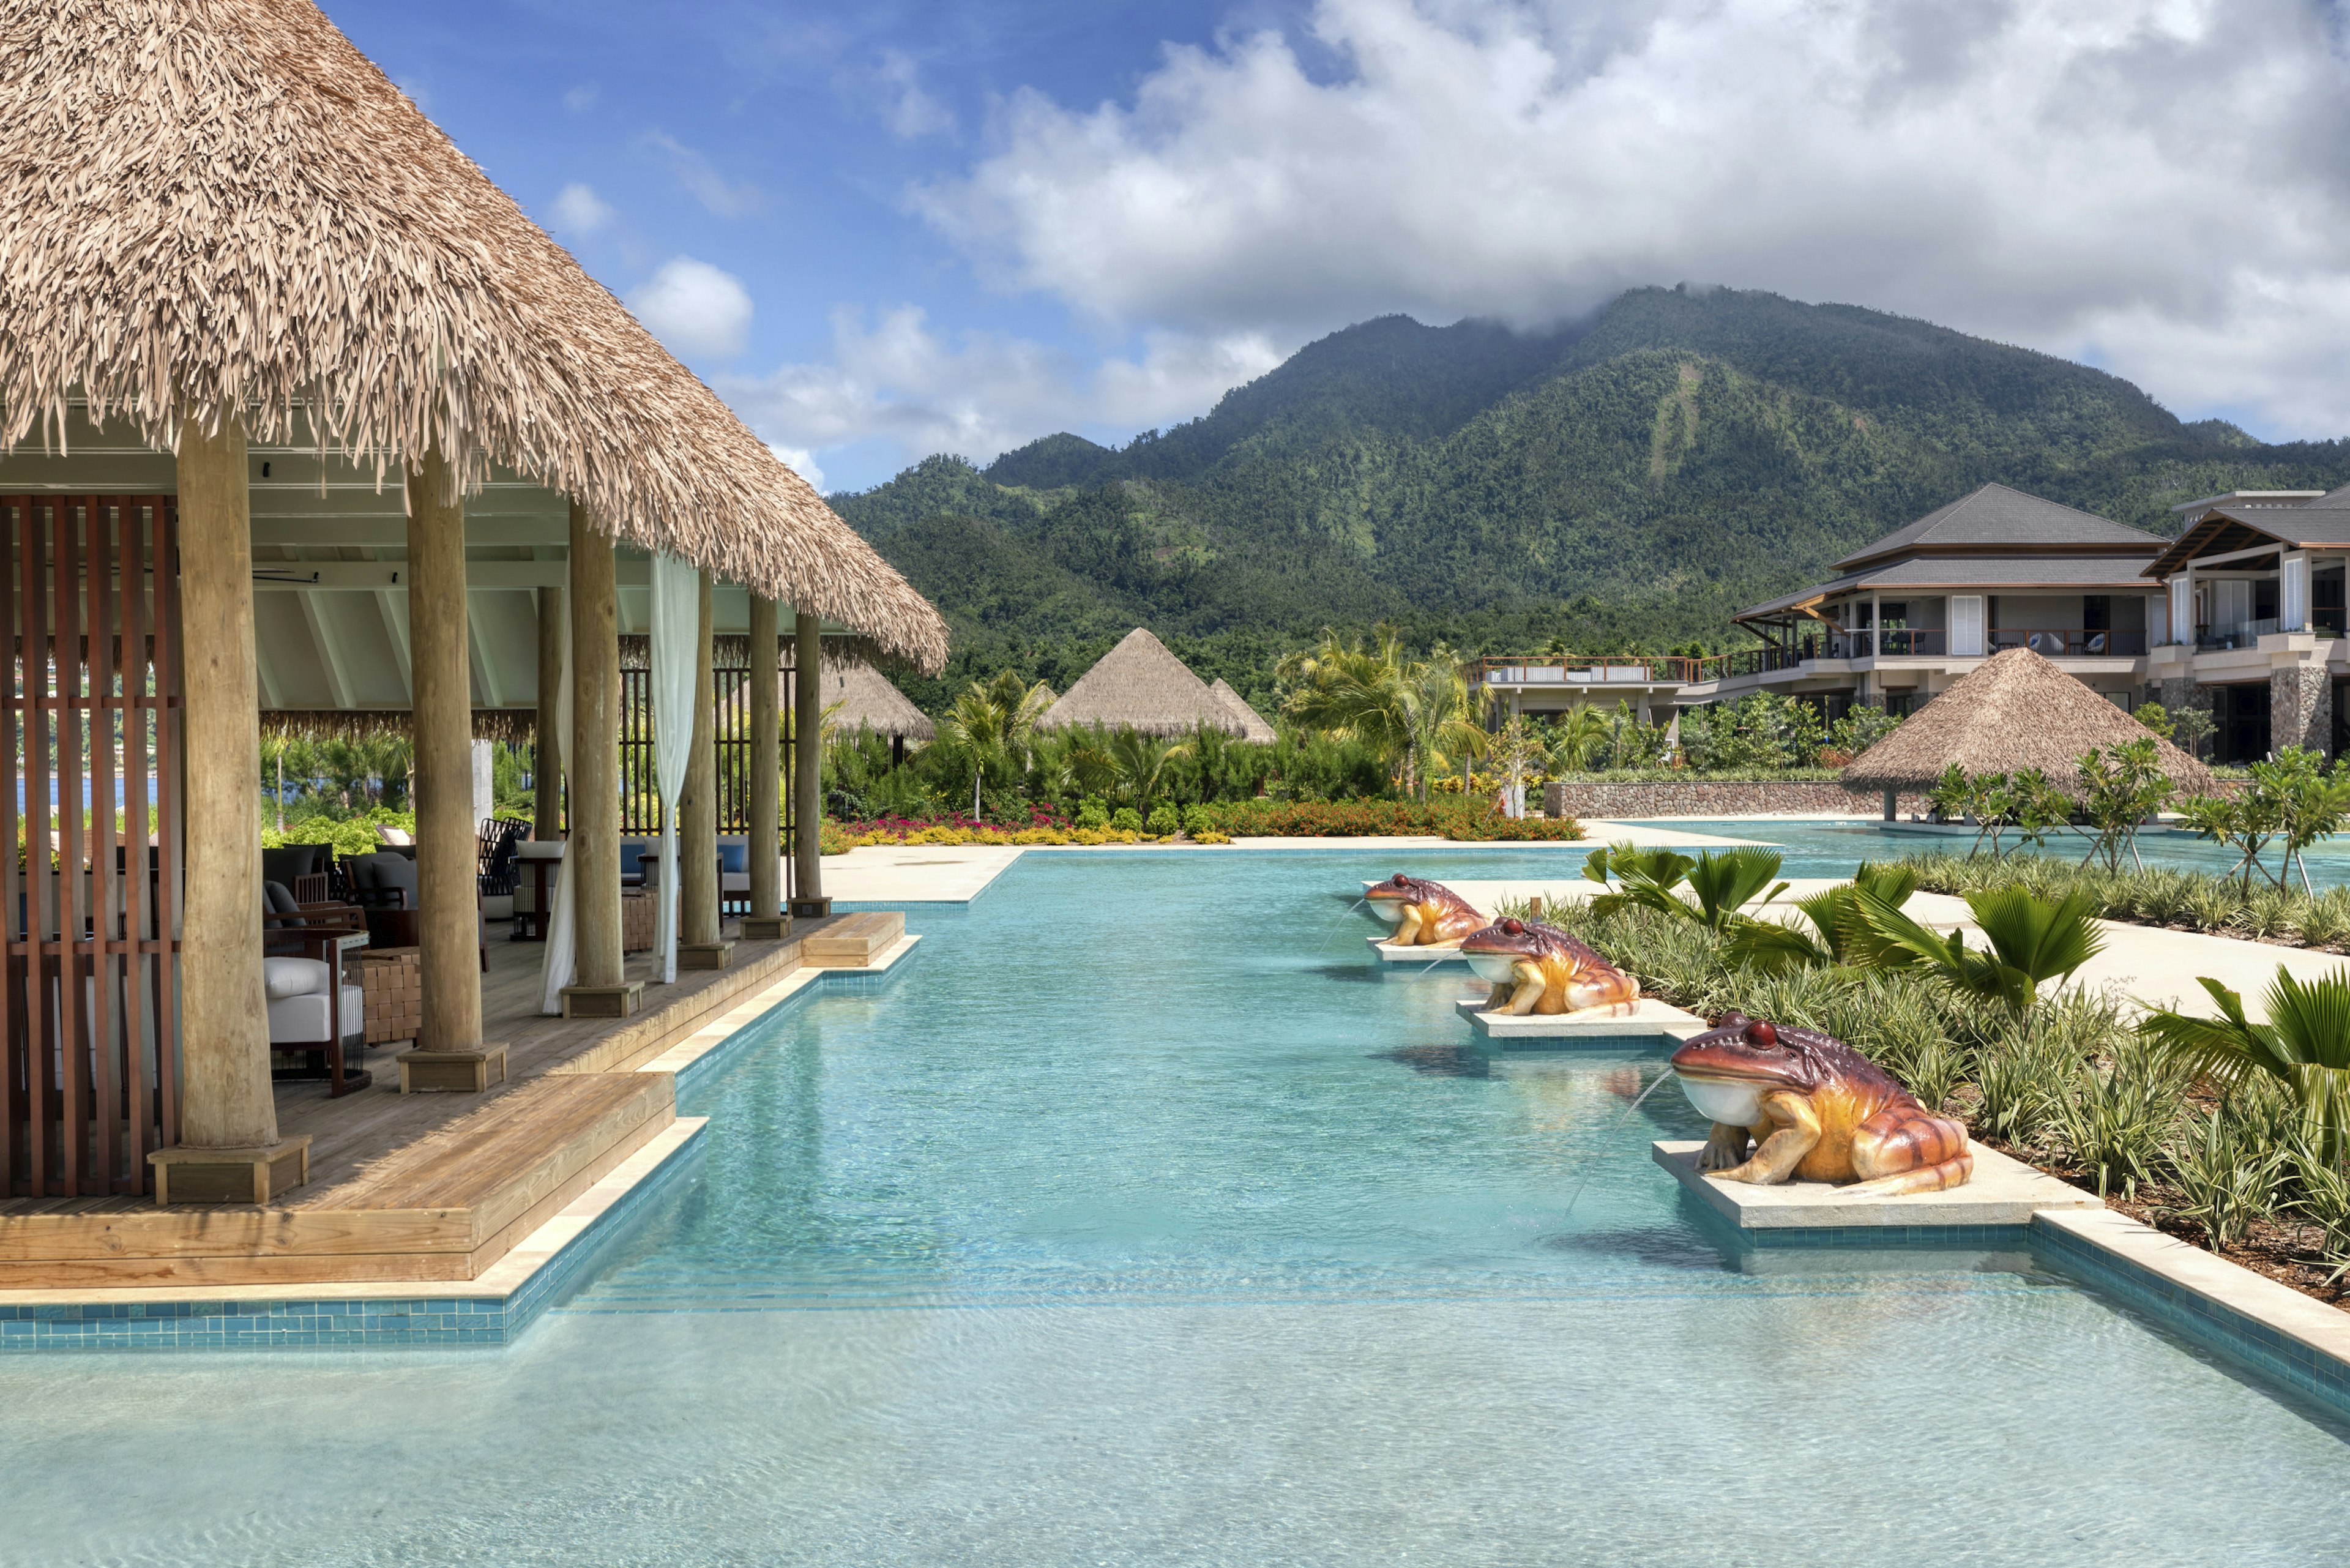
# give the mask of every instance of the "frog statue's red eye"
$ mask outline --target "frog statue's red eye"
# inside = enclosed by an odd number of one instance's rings
[[[1774,1025],[1768,1022],[1758,1021],[1749,1024],[1744,1031],[1745,1038],[1755,1044],[1765,1047],[1776,1047],[1778,1044],[1777,1034]]]
[[[1513,918],[1504,920],[1501,927],[1506,935],[1514,936],[1523,934],[1524,928],[1521,921]]]
[[[1409,879],[1407,874],[1399,872],[1392,877],[1391,885],[1399,888],[1408,887]]]

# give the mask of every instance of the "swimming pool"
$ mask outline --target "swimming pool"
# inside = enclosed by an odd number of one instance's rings
[[[754,1028],[684,1107],[712,1117],[700,1161],[672,1182],[572,1298],[507,1350],[26,1356],[0,1365],[0,1438],[11,1485],[0,1563],[2279,1563],[2336,1560],[2350,1517],[2350,1449],[2335,1423],[2183,1346],[2018,1251],[1739,1252],[1647,1160],[1648,1140],[1698,1130],[1670,1087],[1627,1113],[1658,1054],[1484,1069],[1451,1010],[1460,975],[1379,976],[1341,890],[1401,865],[1432,877],[1572,876],[1582,850],[1027,856],[962,918],[917,916],[922,949],[885,990],[823,996]]]

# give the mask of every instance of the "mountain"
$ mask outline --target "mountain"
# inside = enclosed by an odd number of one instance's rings
[[[943,681],[908,683],[926,707],[972,677],[1008,666],[1062,688],[1128,628],[1147,624],[1208,679],[1221,674],[1253,701],[1268,693],[1273,661],[1324,627],[1396,622],[1411,640],[1488,652],[1740,645],[1731,611],[1826,576],[1831,561],[1982,483],[1994,480],[2161,534],[2176,526],[2170,504],[2232,488],[2330,488],[2350,478],[2350,442],[2263,444],[2222,420],[2183,423],[2126,379],[2059,358],[1857,306],[1805,304],[1759,292],[1647,288],[1626,293],[1586,319],[1537,334],[1472,320],[1440,328],[1389,316],[1321,338],[1192,421],[1109,449],[1064,431],[1003,455],[986,468],[933,456],[870,492],[832,496],[832,505],[946,612],[955,632],[955,661]]]

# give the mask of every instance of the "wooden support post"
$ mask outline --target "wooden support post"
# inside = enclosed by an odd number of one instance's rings
[[[221,1187],[243,1195],[272,1189],[255,1168],[300,1178],[295,1141],[281,1140],[275,1113],[262,963],[258,716],[246,441],[240,417],[229,410],[211,433],[192,415],[182,424],[178,446],[179,583],[184,662],[185,873],[181,972],[181,1146],[155,1153],[159,1202],[168,1201],[175,1171],[182,1200]]]
[[[562,588],[546,587],[537,590],[537,648],[538,693],[533,763],[534,784],[534,838],[543,842],[560,838],[562,832],[562,775],[565,738],[559,732],[557,709],[565,659]]]
[[[782,940],[790,934],[790,916],[783,911],[780,854],[780,799],[781,753],[778,610],[775,601],[753,593],[749,601],[748,661],[750,672],[748,820],[750,911],[741,922],[744,939]]]
[[[417,1048],[400,1056],[401,1092],[427,1089],[479,1089],[504,1079],[505,1047],[483,1042],[477,825],[474,816],[463,505],[459,477],[437,445],[407,475],[413,764],[411,790],[417,815],[418,930],[423,1008]]]
[[[679,803],[680,921],[679,966],[690,969],[724,969],[731,955],[731,944],[722,940],[717,837],[715,707],[712,638],[712,583],[708,571],[699,574],[693,718],[686,772]]]
[[[566,1016],[626,1016],[640,1005],[642,983],[627,981],[623,959],[619,856],[619,680],[615,560],[612,540],[597,528],[586,509],[575,501],[570,506],[569,560],[573,726],[567,760],[570,784],[571,830],[566,847],[564,876],[573,878],[577,954],[576,982],[562,992]]]
[[[795,892],[789,910],[795,919],[829,917],[831,900],[822,893],[820,831],[821,824],[821,623],[817,616],[802,609],[795,614],[794,777]]]

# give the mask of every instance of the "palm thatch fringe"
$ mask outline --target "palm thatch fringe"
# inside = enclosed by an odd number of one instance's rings
[[[1162,736],[1189,734],[1202,724],[1239,735],[1246,732],[1243,720],[1146,628],[1137,628],[1099,660],[1044,713],[1037,725],[1044,729],[1099,725]]]
[[[861,661],[883,669],[911,668],[910,660],[888,654],[868,637],[827,632],[821,639],[824,659],[827,665],[837,659]],[[742,634],[712,633],[712,663],[719,669],[738,670],[751,667],[748,636]],[[650,669],[649,635],[625,632],[619,637],[619,664],[622,670],[643,670]],[[787,631],[781,640],[778,655],[778,669],[788,669],[792,661],[791,641]]]
[[[1211,690],[1242,722],[1241,735],[1243,740],[1270,744],[1277,739],[1275,728],[1242,698],[1229,683],[1221,677],[1211,685]]]
[[[260,715],[260,731],[265,736],[312,740],[365,740],[390,734],[409,735],[412,720],[409,710],[378,709],[345,710],[264,710]],[[472,738],[526,745],[535,740],[536,709],[476,709],[472,711]]]
[[[307,0],[0,0],[0,451],[41,430],[45,441],[62,442],[69,400],[84,396],[93,422],[124,417],[150,444],[172,451],[182,419],[211,431],[238,414],[261,441],[311,441],[367,464],[390,483],[436,447],[469,490],[500,463],[571,496],[613,535],[847,625],[928,670],[943,666],[948,629],[929,604],[442,133]]]
[[[1839,781],[1846,790],[1866,793],[1929,787],[1953,763],[1973,775],[2039,768],[2063,791],[2077,797],[2082,792],[2077,759],[2087,751],[2147,739],[2150,732],[2121,709],[2034,651],[2015,648],[1996,655],[1937,697],[1845,768]],[[2168,742],[2157,739],[2158,756],[2164,771],[2185,794],[2208,794],[2215,787],[2209,769]]]

